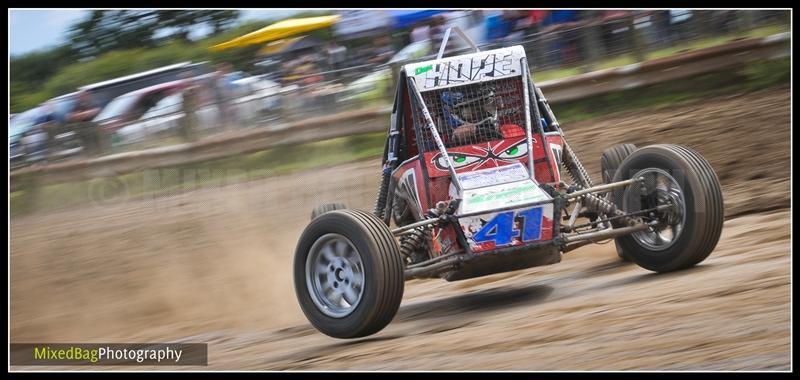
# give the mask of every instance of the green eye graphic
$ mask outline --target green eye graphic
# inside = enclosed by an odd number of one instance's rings
[[[507,149],[497,156],[502,159],[514,159],[525,156],[528,152],[528,148],[527,143],[524,141],[520,143]]]
[[[450,156],[456,169],[470,165],[475,163],[483,159],[480,157],[468,155],[451,153]],[[447,159],[445,156],[437,155],[433,161],[437,167],[441,170],[448,170],[448,165]]]

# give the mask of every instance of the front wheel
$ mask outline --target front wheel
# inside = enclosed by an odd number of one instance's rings
[[[658,272],[667,272],[687,268],[703,261],[715,248],[720,237],[724,219],[723,198],[718,178],[708,162],[694,150],[678,145],[654,145],[638,149],[622,162],[614,177],[615,182],[644,176],[644,186],[634,185],[615,190],[612,195],[614,203],[627,213],[651,209],[642,216],[645,221],[659,221],[650,229],[615,238],[618,244],[630,259],[643,268]]]
[[[337,210],[324,213],[312,220],[301,236],[295,253],[294,266],[294,280],[296,295],[302,310],[312,325],[324,334],[337,338],[355,338],[371,335],[383,329],[394,317],[402,299],[404,288],[404,273],[403,260],[396,242],[387,226],[373,214],[360,210]]]

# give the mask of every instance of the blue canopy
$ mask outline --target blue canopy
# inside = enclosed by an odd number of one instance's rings
[[[448,12],[444,10],[400,10],[398,11],[389,11],[389,13],[393,19],[393,27],[396,29],[402,29],[410,27],[416,22],[427,19],[433,16]]]

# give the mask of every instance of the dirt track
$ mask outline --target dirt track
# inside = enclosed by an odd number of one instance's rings
[[[210,343],[209,369],[278,369],[583,370],[666,369],[725,370],[786,370],[790,369],[789,89],[780,89],[617,115],[564,126],[567,138],[598,182],[600,151],[615,142],[632,142],[638,145],[667,142],[692,146],[709,160],[723,183],[727,219],[720,244],[710,258],[696,268],[660,276],[617,260],[611,244],[586,247],[567,254],[560,264],[452,283],[436,280],[408,282],[401,312],[383,332],[362,340],[340,341],[319,334],[307,323],[295,301],[290,270],[294,246],[314,204],[340,200],[353,207],[370,209],[377,182],[378,162],[370,161],[205,190],[182,192],[166,197],[24,216],[11,220],[11,342],[53,342],[190,341]]]

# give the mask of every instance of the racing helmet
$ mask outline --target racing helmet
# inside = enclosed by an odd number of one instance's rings
[[[498,126],[498,110],[497,101],[494,88],[490,87],[485,87],[475,91],[459,91],[455,90],[443,91],[441,97],[443,105],[443,115],[446,122],[450,127],[455,128],[465,124]]]

